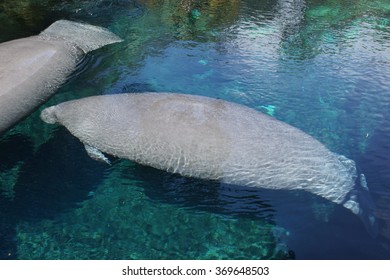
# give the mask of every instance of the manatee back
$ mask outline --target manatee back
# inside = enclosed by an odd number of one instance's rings
[[[65,81],[67,75],[73,71],[76,65],[78,59],[82,52],[76,49],[69,49],[60,41],[42,41],[35,36],[11,41],[0,44],[0,134],[18,122],[25,116],[32,112],[39,105],[50,97],[57,87]]]
[[[354,163],[331,152],[323,145],[312,137],[289,125],[247,107],[221,100],[200,96],[164,93],[146,93],[144,94],[123,94],[104,96],[97,96],[64,103],[56,106],[55,114],[58,121],[83,142],[110,154],[164,170],[188,176],[210,179],[219,179],[227,183],[275,189],[303,189],[322,196],[340,204],[353,186],[356,175]]]
[[[226,108],[225,102],[206,102],[202,99],[190,98],[185,95],[144,93],[146,94],[123,94],[104,96],[96,96],[63,103],[55,106],[55,110],[48,108],[42,112],[46,120],[54,118],[83,142],[115,156],[136,161],[142,164],[188,176],[213,179],[221,178],[221,163],[228,159],[230,140],[225,132],[224,124],[218,121],[223,115]]]
[[[40,35],[6,42],[0,44],[0,135],[17,123],[50,97],[59,86],[65,81],[67,77],[76,67],[78,59],[85,53],[96,49],[105,45],[121,41],[121,39],[114,34],[103,28],[81,23],[63,20],[54,23],[45,30]]]

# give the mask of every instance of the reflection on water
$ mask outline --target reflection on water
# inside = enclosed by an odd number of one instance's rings
[[[73,19],[107,27],[125,39],[123,43],[106,47],[89,55],[77,74],[73,76],[44,107],[70,99],[105,93],[156,91],[184,92],[221,98],[247,105],[300,128],[325,144],[331,150],[355,160],[360,171],[364,173],[377,206],[376,215],[381,227],[379,236],[374,240],[368,235],[360,221],[346,210],[312,195],[296,192],[273,192],[181,177],[121,160],[115,160],[112,167],[89,159],[81,144],[64,130],[45,125],[39,118],[39,110],[0,138],[0,258],[43,259],[271,259],[299,258],[304,259],[390,259],[390,166],[389,162],[390,48],[390,4],[385,0],[366,1],[360,0],[329,1],[280,0],[276,1],[238,0],[175,0],[171,1],[129,0],[70,1],[64,0],[0,1],[0,42],[38,33],[54,21],[61,18]]]

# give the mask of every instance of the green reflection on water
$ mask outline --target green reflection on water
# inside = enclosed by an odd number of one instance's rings
[[[364,24],[379,31],[381,36],[388,36],[390,5],[387,1],[355,1],[351,9],[351,1],[308,1],[301,9],[302,15],[296,24],[278,24],[271,21],[278,17],[276,1],[240,1],[236,0],[170,1],[139,0],[136,5],[128,5],[128,10],[139,9],[140,13],[133,16],[124,11],[108,22],[107,26],[124,38],[126,42],[97,52],[96,56],[105,56],[96,68],[90,67],[87,74],[81,74],[64,87],[44,107],[71,99],[97,94],[109,89],[124,74],[134,75],[143,64],[145,57],[161,53],[164,48],[177,40],[202,43],[223,44],[236,36],[242,45],[246,39],[247,46],[264,47],[260,52],[270,52],[268,59],[287,61],[311,60],[324,54],[346,53],[349,49],[339,50],[340,42],[357,39],[365,31]],[[218,214],[187,209],[148,198],[137,184],[123,177],[123,173],[129,172],[131,163],[121,161],[107,176],[90,198],[80,204],[78,208],[65,213],[58,218],[31,222],[25,221],[17,223],[17,257],[23,259],[239,259],[293,258],[287,250],[279,250],[277,237],[273,230],[274,225],[265,220],[244,218],[234,219]],[[298,97],[296,110],[282,110],[291,106],[290,99],[286,99],[280,94],[251,106],[265,109],[267,113],[294,124],[300,125],[334,150],[344,151],[357,146],[360,153],[364,151],[367,137],[379,122],[370,116],[375,108],[363,102],[353,116],[362,121],[356,129],[360,130],[356,146],[345,132],[333,125],[351,117],[341,109],[340,101],[330,94],[318,95],[310,93],[304,95],[314,107],[308,110]],[[94,15],[103,7],[107,10],[108,5],[98,6],[105,1],[71,1],[49,0],[43,1],[25,0],[0,3],[0,21],[8,23],[0,26],[0,40],[13,39],[13,27],[21,36],[27,26],[29,33],[38,32],[54,18],[68,17],[99,22]],[[38,110],[8,134],[27,134],[34,144],[35,150],[49,139],[54,129],[40,122]],[[22,163],[18,163],[15,167],[2,173],[0,177],[2,195],[11,202],[15,194],[13,186],[17,180]],[[229,99],[236,93],[243,103],[241,84],[226,90]],[[299,65],[292,71],[306,78],[301,88],[313,82],[310,78],[310,69],[305,73],[298,73],[301,69]],[[200,81],[214,74],[213,70],[205,68],[205,72],[194,77]],[[248,10],[263,11],[261,24]],[[326,207],[315,205],[319,216],[328,216]],[[208,68],[211,63],[208,59],[200,58],[197,63]],[[275,40],[274,49],[266,46],[270,37]],[[316,118],[310,118],[311,112],[320,110]],[[112,1],[113,6],[123,7],[119,1]],[[222,45],[218,51],[227,52]],[[109,73],[103,72],[105,68],[110,69]]]

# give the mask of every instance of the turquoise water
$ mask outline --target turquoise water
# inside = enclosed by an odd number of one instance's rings
[[[36,34],[58,19],[66,18],[107,27],[124,39],[123,43],[105,47],[88,55],[79,68],[48,102],[5,135],[0,138],[0,259],[390,259],[390,128],[390,5],[387,0],[375,1],[352,0],[272,1],[239,0],[101,1],[22,0],[0,2],[0,42]],[[264,191],[181,177],[118,159],[110,166],[91,160],[79,142],[64,129],[47,125],[39,119],[39,112],[47,106],[71,99],[100,94],[145,91],[166,91],[211,96],[247,105],[301,129],[322,142],[331,150],[355,160],[359,170],[365,174],[377,207],[376,216],[380,226],[380,234],[376,239],[369,236],[359,219],[341,207],[309,194]]]

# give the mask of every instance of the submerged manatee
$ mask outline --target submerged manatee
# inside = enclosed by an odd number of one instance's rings
[[[360,197],[364,196],[363,201],[370,201],[367,189],[355,185],[357,175],[354,161],[329,151],[324,145],[300,130],[250,108],[225,101],[201,96],[167,93],[144,93],[142,94],[122,94],[95,96],[62,103],[45,109],[41,114],[42,120],[48,123],[58,123],[64,126],[84,144],[91,157],[108,161],[100,151],[117,157],[129,159],[148,166],[187,176],[216,180],[231,184],[272,189],[294,190],[301,189],[312,193],[344,206],[361,217],[370,231],[375,234],[375,220],[371,213],[361,205]]]
[[[105,45],[121,41],[119,37],[105,29],[91,25],[62,20],[54,23],[45,30],[39,35],[6,42],[0,44],[0,134],[2,134],[30,113],[50,97],[66,78],[75,68],[80,59],[85,53],[99,48]]]

